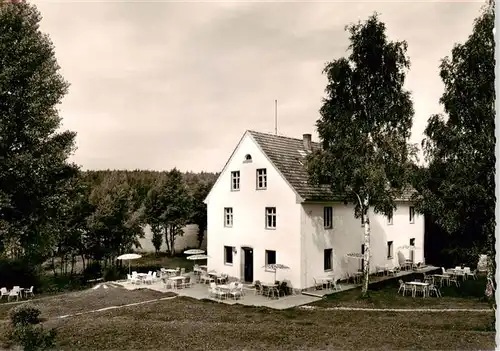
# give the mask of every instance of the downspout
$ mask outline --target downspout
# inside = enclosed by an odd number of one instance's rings
[[[305,225],[305,209],[303,204],[300,204],[301,208],[301,223],[300,227],[301,245],[301,260],[302,274],[301,291],[305,289],[307,282],[307,251],[305,237],[304,233]]]

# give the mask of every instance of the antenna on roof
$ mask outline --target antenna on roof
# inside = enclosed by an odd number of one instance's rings
[[[275,135],[277,135],[277,100],[275,100]]]

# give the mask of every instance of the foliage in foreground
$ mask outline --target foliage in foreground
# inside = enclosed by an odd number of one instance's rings
[[[9,317],[10,321],[8,334],[10,341],[14,344],[22,347],[24,351],[46,350],[54,347],[55,343],[56,331],[55,329],[45,330],[43,327],[39,318],[41,311],[35,306],[28,303],[24,303],[15,307],[9,311]]]

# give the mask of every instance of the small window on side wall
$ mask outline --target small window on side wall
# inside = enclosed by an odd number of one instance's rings
[[[331,248],[329,249],[325,249],[324,252],[324,271],[329,271],[333,269],[332,264],[332,254],[333,250]]]
[[[266,267],[267,265],[276,264],[276,251],[274,250],[265,250],[265,263]]]
[[[409,209],[409,222],[410,224],[414,224],[415,220],[415,208],[412,206],[410,206]]]
[[[392,259],[393,257],[393,241],[388,241],[387,244],[387,259]]]
[[[333,218],[333,208],[331,207],[324,207],[324,228],[326,229],[330,229],[332,228]]]
[[[393,214],[392,212],[388,215],[387,220],[387,224],[389,225],[393,225]]]
[[[233,263],[233,247],[229,246],[224,246],[224,263],[227,265],[232,265]]]
[[[252,156],[250,154],[246,154],[244,159],[243,163],[251,163],[252,161]]]

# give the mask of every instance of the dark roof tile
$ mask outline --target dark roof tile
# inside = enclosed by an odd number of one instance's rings
[[[305,155],[307,155],[307,151],[304,146],[303,140],[299,139],[252,131],[248,131],[274,165],[282,174],[299,195],[306,201],[332,201],[342,199],[338,196],[334,196],[328,184],[319,186],[313,185],[309,182],[309,176],[305,165]],[[311,142],[312,150],[317,150],[321,148],[319,143]],[[402,199],[408,199],[411,193],[407,192]]]

